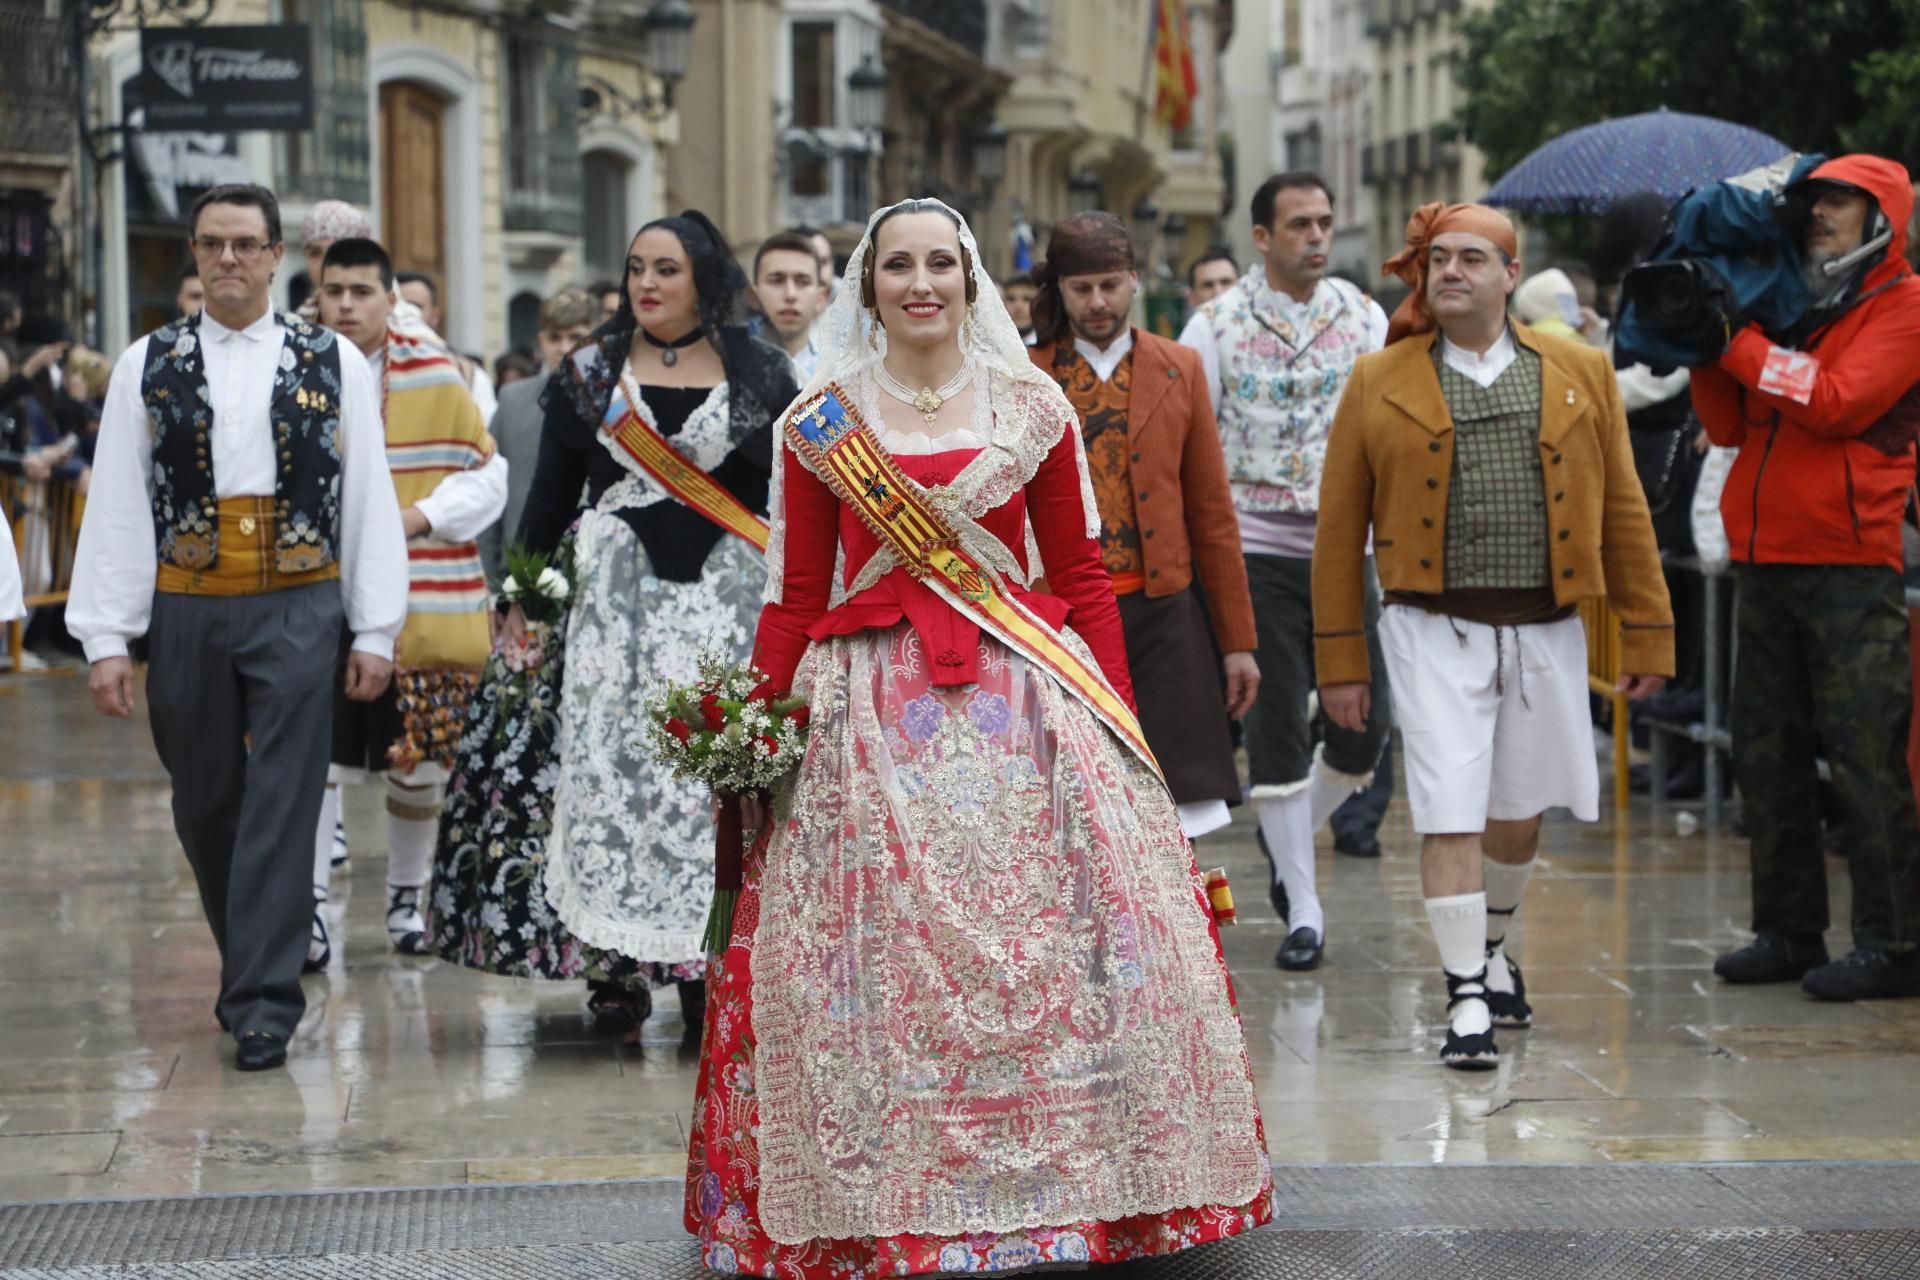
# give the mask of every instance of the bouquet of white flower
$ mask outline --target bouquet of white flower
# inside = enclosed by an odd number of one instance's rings
[[[510,671],[523,672],[541,666],[555,625],[564,619],[570,601],[572,568],[569,543],[564,543],[551,559],[515,543],[508,549],[507,562],[509,572],[501,586],[500,599],[506,605],[518,605],[527,624],[524,637],[516,640],[501,632],[501,657]]]
[[[507,558],[509,572],[502,584],[501,595],[508,604],[518,604],[529,622],[554,622],[565,612],[570,595],[569,565],[564,566],[553,562],[545,555],[530,551],[516,543],[509,551]]]

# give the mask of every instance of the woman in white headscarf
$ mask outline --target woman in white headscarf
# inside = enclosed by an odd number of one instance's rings
[[[687,1222],[714,1271],[790,1278],[949,1273],[1124,1261],[1228,1237],[1271,1219],[1271,1181],[1241,1028],[1202,883],[1158,768],[1130,740],[1132,698],[1117,610],[1093,535],[1098,523],[1072,410],[1051,378],[1033,366],[958,214],[930,199],[877,212],[824,322],[820,370],[787,417],[776,463],[769,590],[755,657],[775,686],[807,697],[813,723],[805,760],[748,863],[729,945],[709,974],[709,1009],[688,1176]],[[902,501],[941,536],[916,542],[884,536]],[[829,448],[853,437],[872,452],[859,474],[837,468]],[[973,577],[958,591],[943,585],[956,546]]]

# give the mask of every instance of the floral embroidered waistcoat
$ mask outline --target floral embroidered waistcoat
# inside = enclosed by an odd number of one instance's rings
[[[1322,467],[1335,410],[1355,362],[1369,348],[1369,310],[1360,290],[1340,280],[1323,280],[1310,303],[1302,329],[1256,301],[1271,294],[1259,262],[1238,285],[1204,306],[1219,353],[1222,395],[1217,416],[1236,509],[1252,513],[1316,514]]]
[[[281,573],[303,573],[323,567],[337,560],[341,462],[339,447],[341,367],[335,332],[290,314],[281,314],[284,335],[269,408],[277,467],[275,490],[275,564]],[[191,571],[212,566],[218,557],[217,493],[211,458],[213,411],[199,339],[197,315],[168,323],[151,336],[140,391],[153,431],[152,466],[154,516],[159,560]]]

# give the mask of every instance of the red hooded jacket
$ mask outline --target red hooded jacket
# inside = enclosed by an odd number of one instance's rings
[[[1915,483],[1914,433],[1920,428],[1920,282],[1905,260],[1915,200],[1907,169],[1895,161],[1854,154],[1823,163],[1810,177],[1848,183],[1871,193],[1893,226],[1893,239],[1859,288],[1859,301],[1809,338],[1803,348],[1820,361],[1807,403],[1758,389],[1773,342],[1755,325],[1738,334],[1718,362],[1693,371],[1692,401],[1711,441],[1740,450],[1722,496],[1721,507],[1733,561],[1752,563],[1903,565],[1901,525],[1907,495]]]

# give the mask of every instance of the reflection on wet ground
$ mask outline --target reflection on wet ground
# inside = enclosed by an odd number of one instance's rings
[[[636,1048],[588,1036],[578,988],[497,979],[390,954],[382,925],[381,802],[372,788],[347,793],[353,863],[333,891],[344,934],[329,974],[307,980],[310,1005],[286,1071],[240,1076],[212,1019],[216,958],[167,815],[167,788],[143,721],[108,722],[91,713],[83,680],[55,675],[0,683],[0,1200],[636,1177],[680,1172],[694,1068],[678,1059],[679,1017],[669,988]],[[1207,841],[1202,863],[1230,866],[1243,923],[1227,935],[1274,1158],[1284,1163],[1548,1163],[1920,1158],[1920,1001],[1816,1005],[1791,988],[1725,989],[1708,971],[1714,951],[1742,938],[1748,900],[1743,841],[1653,834],[1644,812],[1628,828],[1551,826],[1514,942],[1536,1010],[1535,1030],[1503,1033],[1500,1070],[1475,1078],[1442,1070],[1434,1058],[1444,996],[1421,912],[1414,841],[1397,806],[1378,863],[1322,855],[1330,938],[1326,965],[1314,975],[1283,975],[1270,962],[1283,933],[1265,903],[1263,867],[1246,820]],[[1834,915],[1845,919],[1846,881],[1836,865]]]

